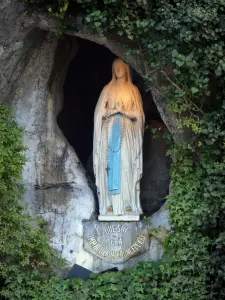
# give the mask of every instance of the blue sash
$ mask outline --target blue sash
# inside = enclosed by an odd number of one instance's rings
[[[121,114],[119,114],[114,116],[111,132],[109,144],[110,146],[108,150],[108,186],[109,194],[113,195],[114,194],[118,194],[120,193],[121,181],[121,148],[120,150],[122,123],[122,118]],[[112,152],[115,151],[117,152]]]

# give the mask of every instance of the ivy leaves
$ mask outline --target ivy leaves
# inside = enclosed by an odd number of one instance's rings
[[[11,282],[17,281],[21,282],[27,271],[49,269],[44,273],[51,273],[55,266],[61,266],[63,262],[48,244],[48,238],[43,230],[44,222],[37,218],[32,218],[27,215],[24,207],[19,202],[22,196],[23,188],[19,181],[22,177],[23,166],[26,161],[24,154],[25,148],[22,141],[22,130],[18,127],[10,110],[4,106],[0,106],[0,201],[0,255],[1,259],[0,266],[0,279],[2,284],[7,286]],[[2,288],[0,294],[7,296],[8,290]],[[16,299],[16,294],[20,295],[20,289],[15,290],[15,294],[11,299]]]
[[[145,262],[137,264],[134,268],[114,273],[111,272],[100,275],[92,275],[88,281],[84,281],[77,279],[70,279],[64,280],[57,277],[52,277],[48,280],[44,280],[40,281],[36,280],[37,272],[21,274],[13,281],[9,281],[8,286],[7,295],[9,298],[14,300],[18,299],[32,299],[36,300],[43,299],[47,300],[60,299],[66,299],[71,300],[75,299],[90,300],[138,300],[156,300],[157,298],[158,287],[160,286],[161,276],[161,272],[158,263]]]
[[[220,276],[221,269],[225,268],[224,254],[224,238],[225,226],[223,221],[225,217],[225,207],[224,203],[225,191],[224,181],[225,175],[225,149],[224,145],[225,139],[224,125],[225,115],[225,111],[223,107],[220,110],[205,114],[199,122],[194,141],[189,145],[182,147],[175,145],[170,149],[170,153],[176,153],[176,158],[171,169],[171,175],[173,182],[173,193],[169,198],[170,214],[175,234],[171,238],[169,246],[168,256],[163,261],[166,265],[163,270],[167,280],[167,286],[171,288],[171,295],[176,291],[181,299],[223,299],[224,291],[222,287],[224,283],[224,278]],[[187,277],[195,287],[189,292],[181,281],[179,287],[175,288],[174,281],[180,278],[183,271],[186,277],[185,281],[188,285]],[[186,273],[188,267],[192,270],[191,274]],[[174,265],[178,267],[174,269],[174,273],[170,273]],[[186,260],[187,257],[194,258],[189,261]],[[197,278],[202,278],[199,282]]]

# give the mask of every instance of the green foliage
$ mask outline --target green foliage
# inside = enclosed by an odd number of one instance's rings
[[[225,225],[223,221],[225,217],[225,208],[224,204],[225,190],[224,182],[225,168],[225,153],[224,149],[225,135],[224,123],[225,117],[225,110],[222,106],[219,111],[214,111],[211,113],[206,113],[198,125],[198,134],[190,144],[182,147],[175,145],[169,150],[171,154],[177,154],[171,169],[171,176],[174,183],[172,195],[168,197],[169,201],[171,221],[173,225],[174,234],[170,238],[167,255],[166,255],[162,264],[162,271],[166,289],[169,294],[168,299],[224,299],[224,272],[222,277],[221,274],[225,267],[225,256],[224,239]],[[162,299],[167,299],[163,294]]]
[[[91,300],[104,300],[108,299],[113,300],[149,300],[154,299],[160,284],[161,274],[158,263],[138,263],[134,268],[115,273],[107,273],[100,275],[92,275],[88,281],[84,281],[76,279],[63,280],[54,276],[49,280],[38,281],[34,279],[34,275],[27,277],[23,277],[16,281],[10,282],[8,289],[8,295],[11,300],[23,299],[24,300],[33,299],[40,300],[38,299],[52,300],[61,299],[70,300],[74,299]],[[15,291],[18,291],[16,295]]]
[[[23,166],[26,160],[24,154],[25,148],[22,141],[22,130],[17,126],[12,113],[8,108],[1,106],[0,109],[0,200],[0,255],[0,280],[3,285],[19,279],[22,273],[34,270],[42,271],[47,274],[63,263],[49,246],[47,234],[43,230],[43,221],[29,217],[24,208],[19,201],[23,193],[23,188],[19,181],[22,177]],[[3,288],[2,294],[8,294]]]
[[[4,202],[10,199],[13,203],[15,196],[20,198],[21,194],[21,185],[16,181],[21,178],[22,171],[25,161],[25,157],[21,154],[25,149],[21,141],[22,137],[22,133],[20,129],[16,125],[11,112],[5,107],[1,106],[0,109],[0,154],[1,152],[0,161],[0,191],[1,203],[5,204]]]

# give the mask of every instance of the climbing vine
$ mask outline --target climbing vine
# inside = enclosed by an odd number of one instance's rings
[[[0,285],[0,295],[8,296],[8,292],[6,286],[10,286],[11,282],[16,282],[22,280],[27,272],[34,272],[37,279],[43,276],[48,276],[53,273],[55,268],[62,266],[63,262],[49,245],[49,240],[44,228],[44,222],[37,218],[33,218],[29,217],[25,209],[19,202],[23,194],[23,185],[18,181],[22,179],[22,172],[25,161],[26,161],[24,153],[26,149],[23,145],[22,138],[22,130],[18,127],[10,110],[2,105],[0,108],[0,201]],[[16,289],[15,293],[20,296],[20,289]]]
[[[121,299],[194,300],[198,299],[219,300],[225,299],[225,209],[224,166],[225,128],[224,124],[225,114],[224,98],[225,52],[225,0],[158,0],[154,1],[138,0],[134,1],[110,0],[99,1],[81,0],[50,1],[38,0],[25,0],[29,9],[44,11],[57,19],[58,34],[62,34],[66,28],[79,31],[85,26],[95,33],[115,33],[136,42],[137,47],[129,50],[132,55],[142,57],[147,72],[143,75],[148,86],[157,89],[172,111],[176,114],[179,121],[178,129],[181,133],[188,128],[190,132],[189,136],[180,144],[172,142],[168,155],[172,155],[171,177],[173,181],[172,193],[168,198],[172,228],[172,232],[166,242],[166,251],[163,259],[159,265],[144,263],[132,270],[112,275],[97,276],[86,283],[65,281],[64,296],[68,290],[80,297],[86,293],[85,299],[120,299],[118,295],[123,295]],[[55,290],[59,286],[57,279],[53,285]],[[161,84],[156,80],[161,77]],[[76,289],[69,284],[75,284]],[[81,22],[76,21],[77,16]]]

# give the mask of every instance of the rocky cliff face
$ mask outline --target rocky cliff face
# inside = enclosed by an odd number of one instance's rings
[[[68,143],[57,125],[56,118],[62,108],[63,98],[63,84],[68,65],[77,50],[76,42],[69,39],[60,39],[53,33],[37,29],[33,19],[28,16],[22,4],[11,0],[5,0],[0,6],[0,97],[6,100],[6,104],[13,107],[18,124],[24,129],[24,142],[28,149],[26,155],[28,160],[24,168],[23,179],[25,190],[24,201],[31,215],[38,215],[48,222],[52,246],[56,248],[71,265],[76,263],[94,271],[102,271],[113,266],[99,261],[83,249],[83,229],[82,220],[93,218],[95,211],[95,201],[93,193],[89,185],[85,171],[74,150]],[[158,259],[161,255],[162,246],[152,241],[152,246],[144,258]],[[164,212],[156,218],[158,223],[161,217],[168,227],[168,216]],[[130,266],[136,262],[132,261],[126,266]]]
[[[25,188],[24,202],[32,215],[39,215],[48,222],[50,234],[52,238],[51,243],[72,265],[76,263],[85,265],[84,260],[92,260],[91,256],[83,251],[82,220],[91,218],[94,211],[94,198],[86,177],[85,172],[74,151],[69,145],[57,126],[56,117],[61,105],[61,93],[58,82],[62,80],[70,59],[76,50],[75,45],[64,44],[64,66],[60,71],[54,68],[54,61],[57,57],[56,49],[60,49],[56,34],[30,28],[30,30],[17,32],[23,11],[22,6],[12,4],[1,8],[4,13],[5,19],[0,21],[8,31],[1,30],[0,66],[1,72],[1,95],[14,109],[17,121],[24,130],[24,142],[28,148],[26,155],[28,160],[24,168],[23,181]],[[81,256],[83,261],[78,261]]]

